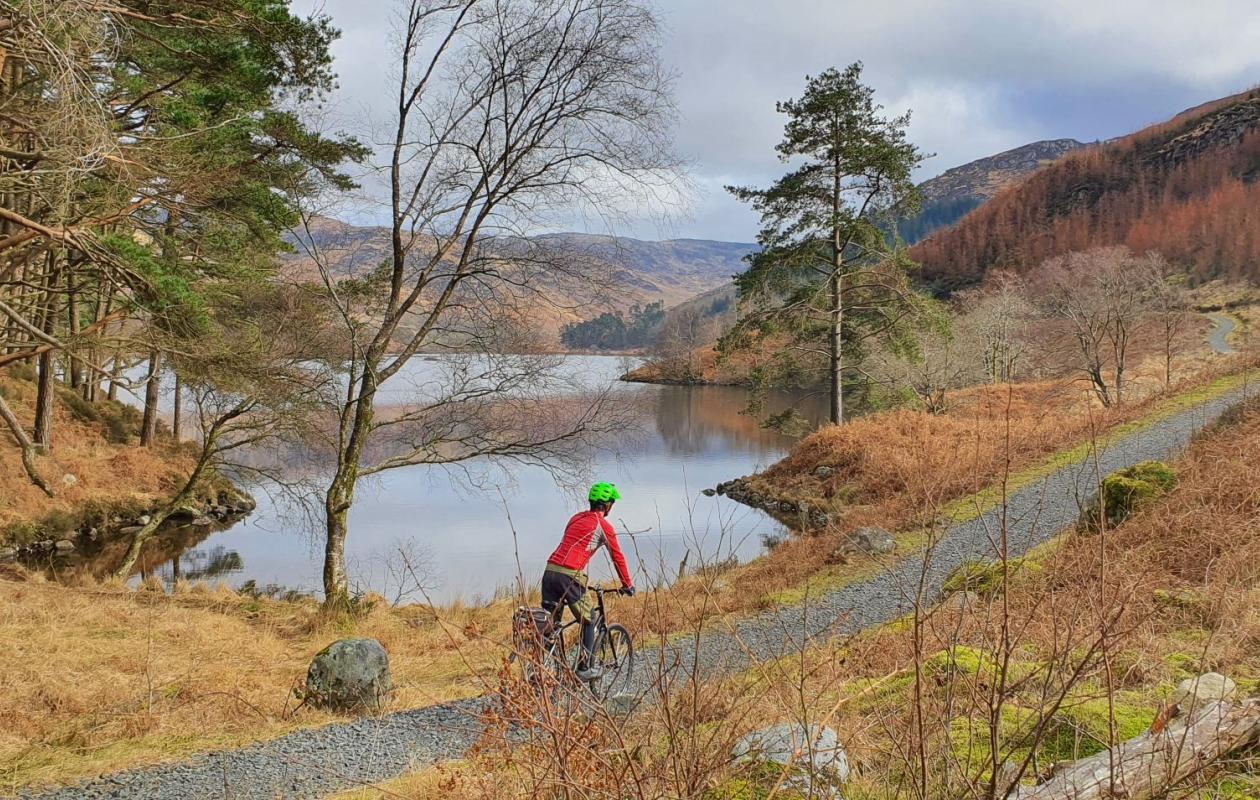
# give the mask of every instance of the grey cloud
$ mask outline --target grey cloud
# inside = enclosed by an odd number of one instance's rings
[[[886,0],[879,3],[827,0],[657,0],[668,31],[664,58],[678,73],[679,149],[692,159],[701,193],[689,216],[664,229],[646,221],[625,232],[644,237],[671,235],[748,240],[756,233],[756,218],[720,190],[724,183],[764,184],[782,170],[772,151],[782,127],[773,103],[799,93],[805,76],[859,59],[866,63],[866,77],[890,112],[913,108],[912,138],[926,151],[938,154],[921,171],[924,178],[966,161],[1040,138],[1074,137],[1084,140],[1109,138],[1165,118],[1185,107],[1249,87],[1260,79],[1260,11],[1252,0],[1063,0]],[[321,4],[346,34],[335,50],[342,87],[336,102],[344,115],[359,120],[370,107],[378,120],[388,119],[392,2],[330,0]],[[294,0],[301,13],[315,8],[314,0]]]

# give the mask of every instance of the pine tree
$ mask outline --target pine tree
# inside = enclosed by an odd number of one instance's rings
[[[765,189],[727,187],[729,191],[761,213],[760,251],[749,259],[750,267],[735,280],[746,312],[723,346],[743,347],[752,340],[789,335],[793,347],[781,352],[786,370],[798,369],[798,354],[825,355],[832,423],[844,422],[843,393],[847,355],[860,356],[861,341],[880,335],[907,346],[904,324],[916,305],[917,297],[906,279],[908,263],[896,242],[890,243],[880,223],[881,215],[912,212],[918,201],[910,176],[924,156],[905,136],[910,116],[884,117],[871,88],[861,82],[862,64],[854,63],[842,72],[833,68],[808,79],[802,97],[777,104],[777,110],[788,118],[777,152],[784,163],[799,162],[798,166]]]

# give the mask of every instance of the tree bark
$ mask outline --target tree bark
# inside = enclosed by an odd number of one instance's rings
[[[333,609],[345,607],[349,600],[348,577],[346,569],[345,544],[348,532],[348,514],[353,502],[364,445],[372,423],[377,382],[376,375],[384,345],[373,346],[365,359],[364,372],[356,387],[353,415],[343,423],[343,444],[339,450],[337,470],[326,494],[326,535],[323,577],[325,596],[325,607]]]
[[[841,163],[838,153],[833,163],[832,224],[832,259],[829,292],[830,308],[829,352],[830,406],[830,420],[832,424],[841,425],[844,420],[842,371],[843,367],[843,343],[842,336],[843,314],[843,297],[842,274],[844,262],[844,250],[839,220],[843,199],[841,193]]]
[[[173,406],[172,433],[174,440],[178,443],[182,441],[182,384],[178,373],[176,372],[174,378],[174,393]]]
[[[155,443],[156,439],[160,382],[160,353],[154,349],[150,355],[148,377],[146,383],[145,402],[141,434],[141,446],[152,447]]]
[[[38,358],[38,375],[34,430],[34,444],[44,453],[50,452],[52,448],[51,434],[52,430],[52,418],[54,407],[54,390],[53,383],[55,364],[52,351],[44,351]]]
[[[67,262],[66,276],[65,280],[67,295],[67,317],[68,325],[67,329],[71,346],[67,353],[67,382],[71,389],[79,390],[83,377],[83,370],[81,360],[75,355],[76,339],[80,331],[79,306],[78,292],[74,279],[74,263]]]
[[[40,354],[37,364],[38,374],[37,395],[34,426],[34,443],[43,452],[51,451],[52,418],[54,406],[54,389],[53,385],[55,368],[54,353],[50,350],[46,350]],[[56,282],[56,260],[50,251],[46,260],[48,271],[45,277],[44,306],[40,313],[40,329],[49,336],[55,335],[56,327],[55,295],[52,290]]]
[[[35,446],[24,430],[2,395],[0,395],[0,417],[7,425],[19,445],[23,466],[31,482],[39,488],[49,497],[54,497],[55,493],[39,473],[35,464],[34,455]]]
[[[1089,758],[1078,761],[1039,786],[1022,788],[1010,796],[1017,800],[1100,800],[1123,797],[1127,800],[1153,800],[1227,755],[1260,741],[1260,699],[1252,699],[1236,706],[1227,702],[1211,702],[1181,723],[1175,722],[1159,733],[1146,733]]]
[[[335,608],[343,607],[348,603],[349,595],[345,555],[345,543],[348,532],[348,511],[352,504],[354,491],[353,480],[339,474],[330,486],[326,499],[326,534],[323,579],[326,607]]]

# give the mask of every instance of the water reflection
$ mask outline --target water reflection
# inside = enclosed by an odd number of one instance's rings
[[[728,559],[745,559],[763,552],[763,539],[781,536],[784,528],[764,515],[720,497],[704,497],[700,490],[769,465],[791,446],[793,439],[762,427],[758,419],[745,413],[747,392],[734,387],[693,387],[614,384],[615,395],[637,410],[641,423],[604,452],[594,454],[578,480],[602,479],[617,482],[625,498],[613,514],[619,529],[626,531],[623,545],[642,584],[673,580],[683,559],[691,568]],[[474,462],[467,473],[426,466],[394,470],[362,485],[351,514],[347,554],[356,588],[392,595],[389,567],[401,552],[425,552],[426,595],[437,602],[484,599],[520,580],[535,582],[569,515],[583,505],[580,494],[557,486],[552,475],[537,466],[510,464],[505,468]],[[168,582],[181,579],[222,581],[230,585],[280,586],[318,594],[321,552],[318,530],[292,508],[255,489],[259,505],[254,514],[227,530],[181,529],[163,532],[147,545],[138,570],[141,576],[156,575]],[[593,385],[612,385],[625,366],[621,358],[580,356],[564,359],[564,369],[583,375]],[[795,406],[805,419],[816,421],[826,413],[822,398],[780,392],[766,397],[768,413]],[[125,542],[80,557],[80,567],[104,576],[121,560]],[[613,577],[602,555],[592,565],[596,581]],[[414,369],[422,372],[434,368],[421,360]]]

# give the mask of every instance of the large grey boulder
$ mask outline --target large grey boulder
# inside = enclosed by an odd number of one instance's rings
[[[807,727],[798,723],[780,723],[748,734],[738,741],[732,751],[733,760],[785,766],[791,765],[791,770],[781,786],[817,800],[841,800],[840,788],[848,779],[850,771],[847,755],[834,730],[825,726],[812,725]]]
[[[314,657],[308,669],[306,684],[306,701],[314,706],[341,711],[378,711],[386,704],[393,689],[388,656],[383,646],[375,639],[342,639],[331,644]]]

